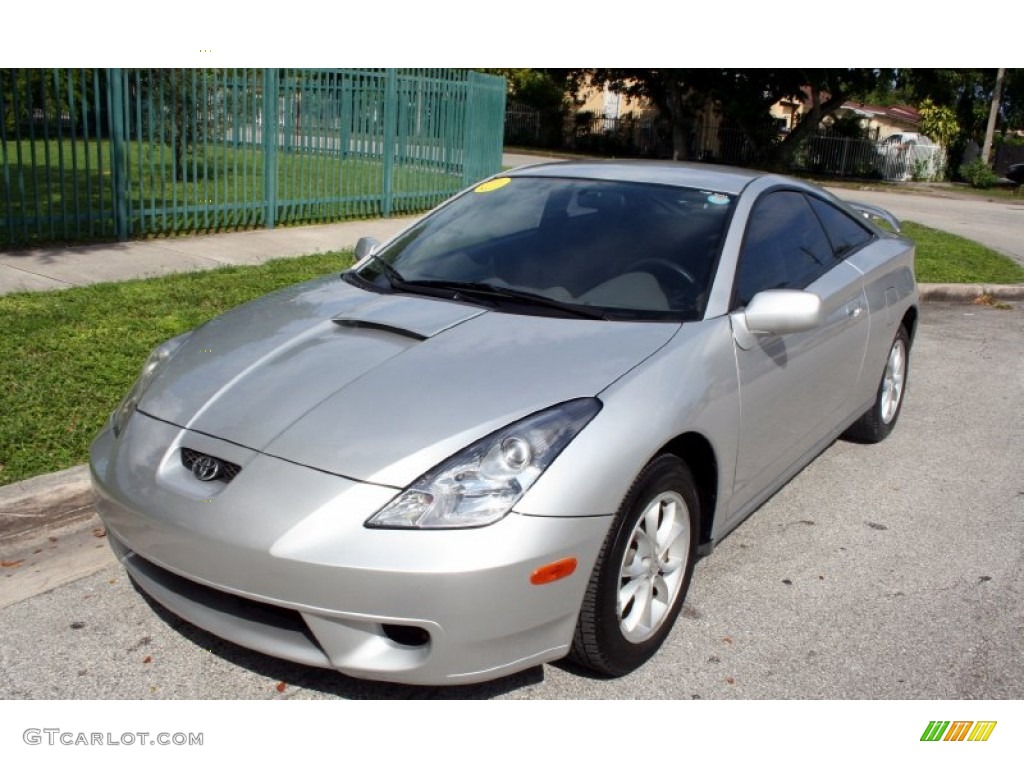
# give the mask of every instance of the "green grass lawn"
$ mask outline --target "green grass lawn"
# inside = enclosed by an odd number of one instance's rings
[[[127,210],[132,236],[250,228],[265,225],[265,154],[259,145],[210,143],[187,153],[184,173],[178,172],[172,147],[158,142],[127,141]],[[114,197],[110,141],[55,140],[15,141],[5,146],[0,185],[0,245],[111,239],[114,235]],[[383,160],[354,153],[343,155],[303,146],[276,152],[277,224],[326,221],[381,216],[385,184]],[[392,214],[427,210],[464,187],[461,169],[436,161],[398,158],[391,172]]]
[[[902,233],[916,242],[916,275],[919,283],[988,283],[1003,284],[1024,282],[1024,268],[1009,258],[973,241],[913,222],[902,222]]]
[[[0,394],[0,485],[85,462],[88,444],[130,387],[151,347],[243,302],[292,283],[340,271],[351,262],[351,253],[331,253],[276,261],[253,267],[234,267],[119,283],[104,284],[58,291],[0,296]],[[970,241],[907,221],[903,232],[917,241],[917,275],[919,282],[1024,282],[1024,270],[1010,260]]]
[[[62,291],[0,296],[0,315],[4,328],[0,343],[0,485],[85,462],[88,444],[133,383],[149,350],[160,342],[189,329],[234,306],[284,286],[339,271],[351,264],[351,253],[330,253],[275,261],[255,267],[231,267],[144,280],[80,287]]]

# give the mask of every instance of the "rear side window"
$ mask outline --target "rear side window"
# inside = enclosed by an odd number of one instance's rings
[[[769,193],[756,203],[748,223],[739,262],[735,294],[735,306],[745,305],[761,290],[784,288],[802,289],[829,270],[837,263],[830,243],[817,216],[813,213],[805,196],[799,192],[786,190]]]
[[[825,201],[810,196],[810,203],[815,213],[819,217],[831,243],[836,256],[841,259],[871,240],[875,236],[855,218]]]

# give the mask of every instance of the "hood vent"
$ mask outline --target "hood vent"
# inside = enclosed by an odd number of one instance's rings
[[[382,322],[377,322],[359,318],[345,317],[336,317],[331,320],[337,325],[344,328],[363,329],[376,330],[395,334],[418,341],[426,340],[428,336],[406,328]]]

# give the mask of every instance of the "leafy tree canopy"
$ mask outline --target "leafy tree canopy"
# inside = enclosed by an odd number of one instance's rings
[[[477,71],[503,76],[507,80],[509,97],[522,104],[544,111],[560,111],[568,106],[570,87],[568,76],[569,70],[549,69],[512,69],[481,69]]]
[[[686,129],[698,112],[710,105],[716,105],[726,123],[742,129],[755,146],[758,154],[767,165],[784,165],[800,143],[817,129],[823,119],[834,112],[847,100],[862,97],[894,79],[894,70],[860,69],[591,69],[572,71],[571,77],[577,87],[585,81],[600,87],[606,85],[630,98],[648,98],[672,124],[675,159],[687,159]],[[770,107],[785,97],[808,104],[809,110],[796,129],[780,140],[769,117]]]

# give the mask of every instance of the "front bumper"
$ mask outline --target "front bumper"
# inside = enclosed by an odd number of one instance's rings
[[[97,504],[115,550],[138,586],[171,611],[202,628],[248,648],[309,665],[332,668],[356,677],[416,684],[459,684],[491,679],[564,656],[569,649],[581,600],[611,517],[528,517],[513,513],[491,527],[465,530],[384,530],[364,528],[363,522],[397,493],[395,489],[357,482],[271,457],[136,413],[118,440],[106,429],[91,448],[91,469]],[[180,465],[180,449],[183,445],[240,464],[242,472],[228,484],[199,482]],[[577,572],[567,578],[537,587],[528,577],[537,567],[565,557],[578,558]]]

